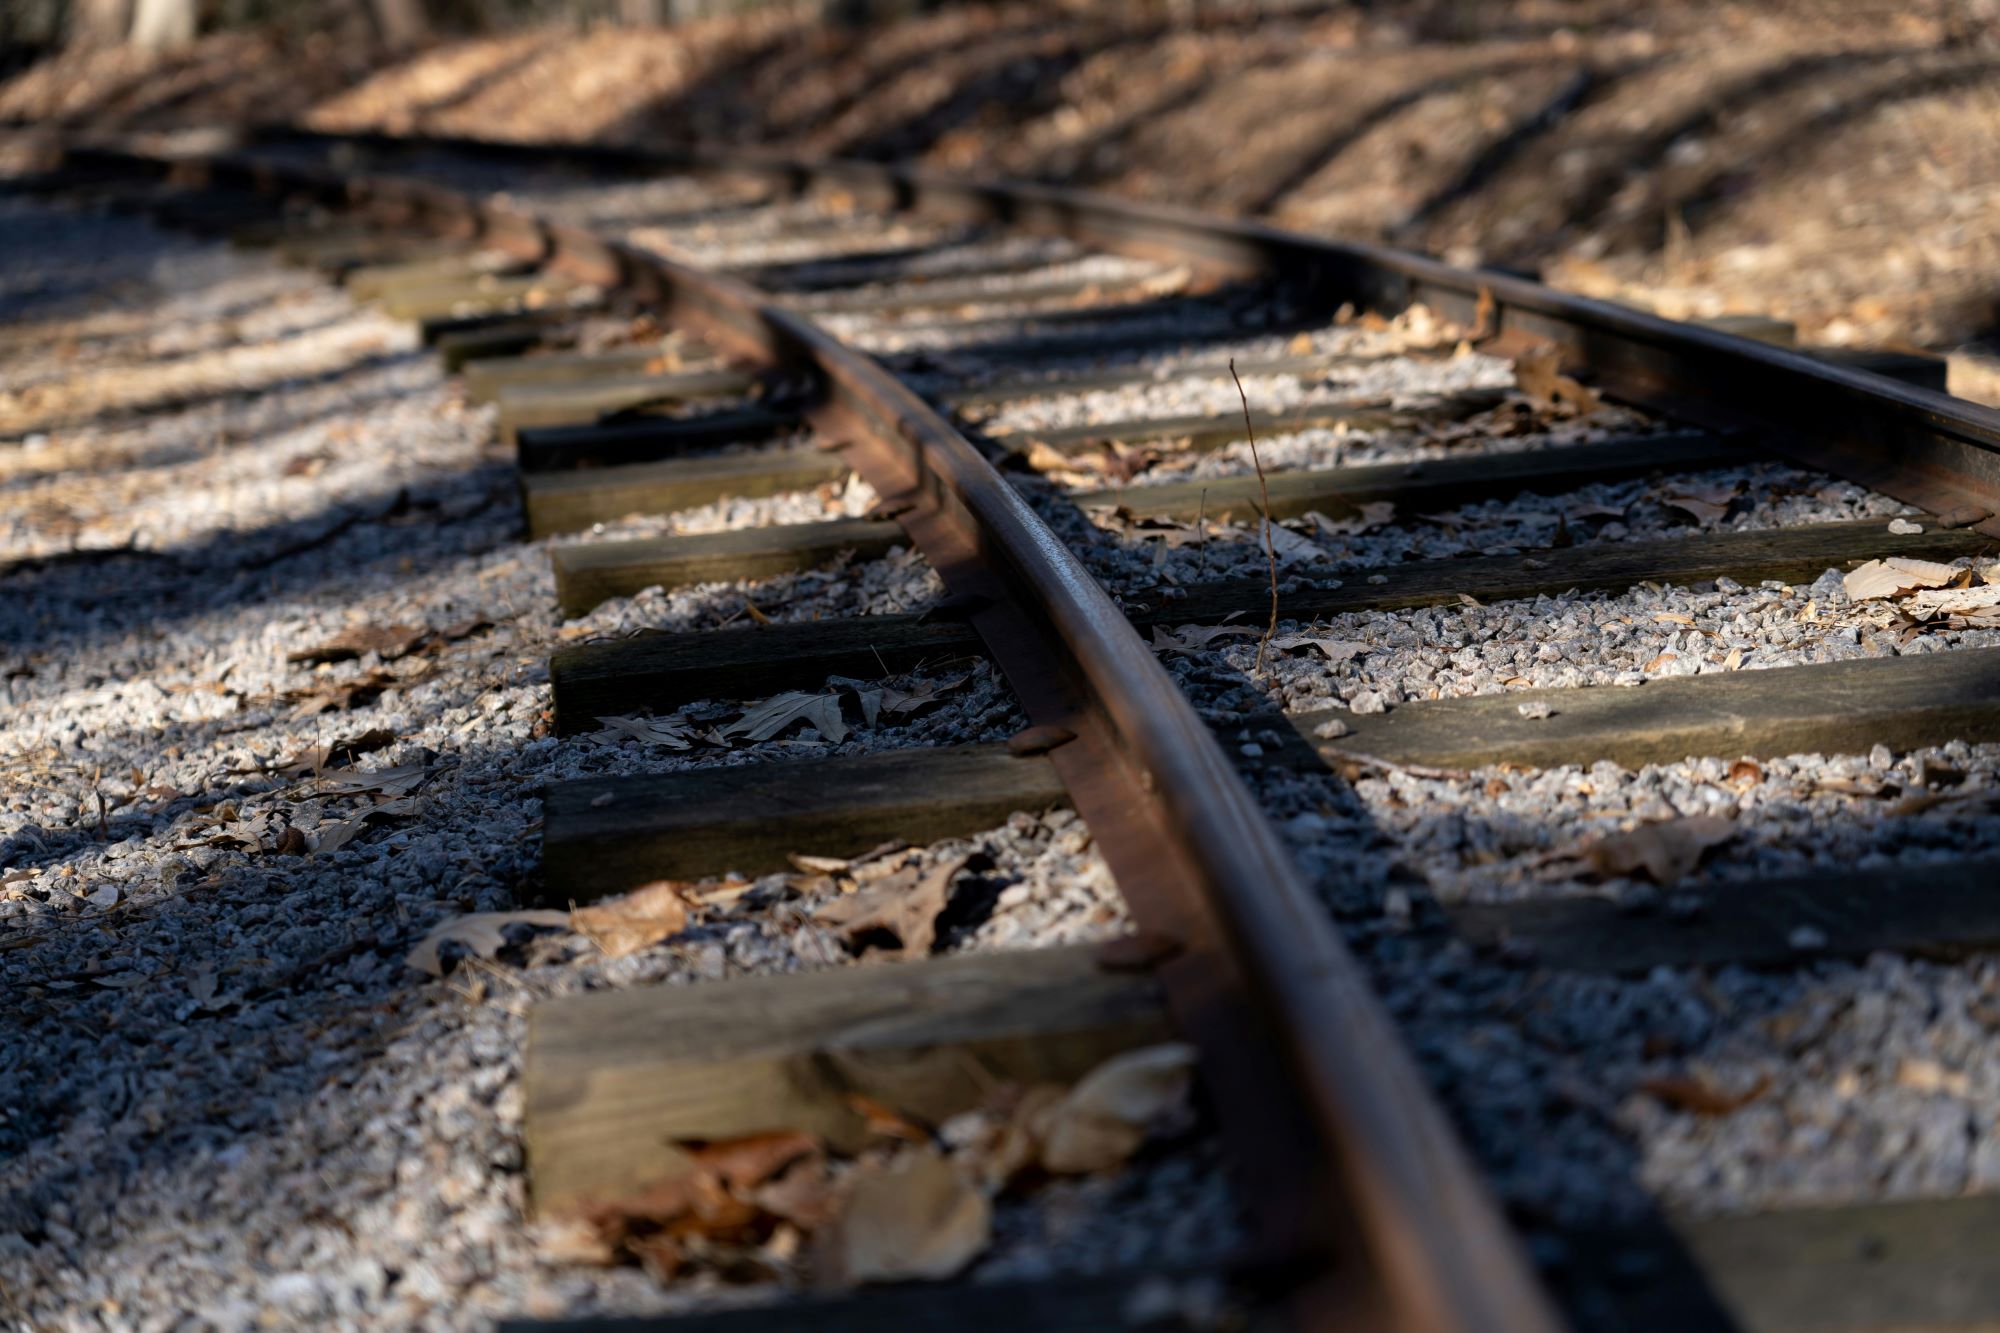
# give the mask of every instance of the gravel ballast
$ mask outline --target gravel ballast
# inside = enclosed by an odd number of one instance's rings
[[[546,545],[521,545],[510,457],[492,440],[491,409],[467,407],[405,327],[358,309],[308,276],[125,220],[88,219],[71,254],[69,214],[9,202],[6,226],[33,237],[63,282],[35,278],[24,246],[0,260],[0,294],[43,335],[6,346],[14,442],[6,448],[0,842],[0,967],[15,1019],[0,1072],[0,1308],[20,1328],[485,1327],[501,1315],[625,1314],[770,1296],[694,1282],[663,1289],[637,1269],[584,1269],[552,1257],[526,1219],[518,1083],[526,1006],[568,992],[845,964],[849,946],[813,920],[814,890],[761,881],[667,944],[618,960],[568,931],[546,932],[432,982],[404,966],[411,947],[440,920],[515,905],[536,883],[541,787],[570,778],[1004,739],[1026,724],[1006,687],[984,663],[891,680],[937,702],[866,726],[851,703],[838,741],[798,726],[766,742],[672,748],[611,731],[560,740],[549,734],[548,654],[571,642],[739,620],[749,600],[772,619],[914,611],[937,593],[936,576],[908,550],[844,569],[640,594],[567,622],[556,611]],[[1228,1188],[1200,1131],[1108,1179],[1060,1185],[1002,1205],[979,1281],[1202,1256],[1235,1225]],[[907,853],[918,868],[972,857],[959,892],[981,909],[948,929],[941,947],[956,951],[1098,942],[1129,927],[1110,875],[1074,815],[1030,810],[984,833]],[[580,540],[854,515],[875,498],[859,483],[613,527]],[[173,374],[108,409],[31,390],[71,383],[70,357],[110,385],[173,345]],[[757,700],[711,700],[657,721],[713,727]]]

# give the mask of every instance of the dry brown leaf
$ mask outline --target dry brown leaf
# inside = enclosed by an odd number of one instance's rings
[[[799,1131],[767,1131],[724,1140],[709,1141],[687,1149],[695,1169],[711,1175],[727,1187],[740,1192],[762,1185],[782,1173],[794,1163],[821,1152],[821,1142],[813,1135]]]
[[[849,731],[841,715],[839,695],[788,692],[774,697],[745,712],[744,716],[722,729],[722,736],[743,735],[750,742],[768,741],[801,720],[813,726],[825,740],[837,743],[845,739]]]
[[[351,680],[334,683],[315,683],[311,688],[287,692],[283,697],[294,704],[293,716],[304,717],[332,711],[346,711],[367,706],[392,687],[408,687],[419,683],[429,673],[400,677],[385,669],[378,669]]]
[[[1728,511],[1727,505],[1713,503],[1704,499],[1688,495],[1675,494],[1662,497],[1661,503],[1665,506],[1684,512],[1700,523],[1712,523],[1724,517]]]
[[[315,780],[316,790],[323,795],[354,795],[368,793],[378,793],[391,796],[405,796],[421,785],[428,772],[426,765],[421,762],[362,772],[347,770],[320,774]]]
[[[597,718],[600,729],[616,737],[631,738],[644,744],[663,745],[672,750],[685,750],[691,747],[691,732],[686,726],[649,718],[617,716]]]
[[[958,1166],[932,1150],[906,1153],[885,1169],[859,1174],[830,1249],[828,1279],[841,1283],[941,1280],[959,1273],[989,1245],[991,1237],[991,1206],[986,1196]]]
[[[913,870],[900,871],[822,908],[815,918],[841,931],[851,945],[865,945],[870,934],[886,931],[897,939],[896,952],[913,957],[929,955],[936,940],[936,921],[950,901],[953,880],[969,858],[962,857],[939,865],[919,880]]]
[[[1844,591],[1850,600],[1858,601],[1891,598],[1915,590],[1945,587],[1958,579],[1963,572],[1951,565],[1903,557],[1893,557],[1888,559],[1870,561],[1843,576]]]
[[[1011,1103],[1003,1098],[994,1109],[1005,1113],[992,1132],[970,1157],[983,1181],[991,1188],[1002,1189],[1024,1173],[1039,1165],[1041,1148],[1034,1127],[1067,1097],[1068,1090],[1059,1085],[1041,1084],[1022,1089],[1010,1089]]]
[[[1167,1043],[1122,1054],[1103,1063],[1082,1078],[1069,1093],[1043,1113],[1032,1127],[1040,1146],[1039,1159],[1045,1168],[1056,1174],[1079,1174],[1111,1169],[1123,1164],[1142,1143],[1152,1125],[1185,1109],[1193,1082],[1194,1048],[1182,1043]]]
[[[1301,535],[1280,524],[1261,524],[1255,536],[1261,545],[1266,538],[1280,566],[1285,567],[1326,558],[1328,552],[1312,539]]]
[[[1646,663],[1642,670],[1649,672],[1657,671],[1673,660],[1677,660],[1678,654],[1670,651],[1661,653]]]
[[[1652,1077],[1641,1082],[1640,1089],[1670,1107],[1703,1115],[1721,1115],[1730,1113],[1756,1100],[1770,1087],[1769,1076],[1761,1076],[1749,1089],[1737,1091],[1716,1087],[1699,1074],[1680,1074]]]
[[[1270,644],[1273,649],[1288,650],[1309,646],[1317,649],[1332,663],[1341,663],[1370,651],[1370,646],[1364,643],[1304,634],[1296,634],[1277,637]]]
[[[2000,585],[1959,589],[1934,589],[1915,592],[1902,601],[1901,609],[1905,614],[1922,618],[1941,615],[1974,616],[2000,606]]]
[[[1331,518],[1318,511],[1310,511],[1304,516],[1322,536],[1359,535],[1393,522],[1396,506],[1392,501],[1376,501],[1362,504],[1351,514],[1338,519]]]
[[[1694,870],[1708,850],[1729,840],[1737,832],[1734,824],[1724,817],[1703,815],[1642,823],[1627,831],[1601,838],[1583,847],[1582,856],[1597,874],[1608,877],[1644,873],[1659,885],[1672,886]]]
[[[1214,640],[1224,637],[1257,637],[1260,631],[1254,627],[1242,626],[1210,626],[1186,625],[1173,629],[1156,624],[1152,630],[1152,647],[1155,652],[1170,652],[1191,653],[1205,650]]]
[[[836,1219],[845,1201],[845,1187],[830,1174],[824,1154],[816,1154],[795,1160],[774,1178],[750,1191],[749,1200],[767,1212],[807,1232],[816,1232]]]
[[[1595,410],[1599,401],[1598,395],[1571,377],[1560,373],[1560,351],[1551,344],[1529,350],[1514,360],[1516,383],[1521,393],[1539,406],[1547,408],[1566,407],[1579,414]]]
[[[1756,785],[1763,780],[1764,772],[1760,765],[1750,759],[1741,759],[1732,764],[1728,771],[1728,782],[1740,790]]]
[[[844,1099],[849,1108],[862,1116],[870,1134],[879,1137],[897,1139],[913,1143],[928,1143],[931,1138],[930,1131],[882,1102],[857,1092],[848,1092]]]
[[[448,919],[432,929],[406,957],[406,966],[436,977],[442,976],[445,970],[440,954],[442,947],[449,943],[459,944],[468,955],[491,959],[507,944],[507,931],[511,926],[567,927],[570,914],[556,910],[527,910],[522,911],[475,913]]]
[[[398,738],[395,733],[383,728],[371,728],[350,739],[337,741],[330,745],[306,751],[274,770],[284,776],[302,776],[350,764],[362,757],[393,744]]]
[[[607,957],[624,958],[680,933],[689,923],[684,883],[664,880],[647,884],[629,892],[571,912],[568,923],[573,930],[590,938]]]
[[[288,662],[306,664],[331,663],[359,658],[373,652],[385,662],[408,654],[427,638],[430,632],[424,627],[398,624],[383,626],[362,626],[353,628],[315,647],[286,654]]]
[[[537,1251],[544,1258],[555,1263],[606,1267],[616,1262],[617,1250],[594,1226],[579,1218],[557,1218],[537,1224],[534,1233]]]

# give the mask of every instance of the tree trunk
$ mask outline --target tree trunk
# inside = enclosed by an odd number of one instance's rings
[[[191,43],[195,37],[197,19],[196,0],[136,0],[130,34],[131,44],[148,49],[159,49]]]

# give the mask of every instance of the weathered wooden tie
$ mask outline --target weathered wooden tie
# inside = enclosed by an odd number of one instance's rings
[[[1741,462],[1751,450],[1745,444],[1709,433],[1691,432],[1538,450],[1427,461],[1268,473],[1270,515],[1282,521],[1317,510],[1331,517],[1346,516],[1363,504],[1389,500],[1405,518],[1448,506],[1533,490],[1551,493],[1663,471],[1686,471]],[[1253,522],[1263,508],[1265,486],[1255,475],[1079,492],[1071,498],[1082,507],[1114,505],[1136,516],[1191,521],[1200,516],[1219,522]]]
[[[593,543],[559,548],[552,553],[559,605],[566,616],[580,616],[609,598],[630,595],[652,586],[668,587],[723,580],[761,578],[825,565],[843,556],[872,559],[909,540],[896,522],[845,519],[819,523],[784,525],[670,537]]]
[[[1298,620],[1347,612],[1457,603],[1463,595],[1491,602],[1578,591],[1622,591],[1649,581],[1686,585],[1726,576],[1746,581],[1816,579],[1825,569],[1898,554],[1940,561],[1991,550],[1992,540],[1967,531],[1930,529],[1916,535],[1894,535],[1878,520],[1628,543],[1605,543],[1536,555],[1434,560],[1384,568],[1380,585],[1351,575],[1337,587],[1305,587],[1281,594],[1281,615]],[[936,661],[983,655],[984,645],[968,624],[924,622],[914,614],[658,635],[564,649],[553,656],[550,671],[559,727],[567,731],[590,725],[589,719],[650,709],[663,711],[705,697],[749,698],[763,692],[812,687],[830,673],[868,677]],[[1269,585],[1263,581],[1232,580],[1187,587],[1181,600],[1127,603],[1128,616],[1138,627],[1218,624],[1268,605]],[[718,671],[704,665],[710,653],[724,666]]]
[[[435,256],[356,266],[341,274],[342,286],[357,300],[394,301],[401,293],[476,283],[484,277],[501,278],[526,274],[530,266],[499,253],[469,247]]]
[[[1516,690],[1501,694],[1410,703],[1373,716],[1337,709],[1297,715],[1295,725],[1329,760],[1353,753],[1435,767],[1471,769],[1504,762],[1540,768],[1610,761],[1629,768],[1679,762],[1692,756],[1767,757],[1806,753],[1866,753],[1877,743],[1900,752],[1962,738],[1973,743],[2000,740],[2000,649],[1961,649],[1939,653],[1655,679],[1637,687],[1604,686]],[[1343,722],[1349,734],[1330,740],[1315,737],[1317,728],[1334,719]],[[1547,717],[1524,717],[1521,706],[1542,704],[1554,711]]]
[[[1073,394],[1154,384],[1231,380],[1228,361],[1207,361],[1164,366],[1136,365],[1086,371],[1010,377],[954,389],[935,395],[935,400],[960,410],[995,406],[1022,399]],[[1381,355],[1344,356],[1328,352],[1261,358],[1237,359],[1234,372],[1245,379],[1261,376],[1312,376],[1324,374],[1335,366],[1384,359]]]
[[[541,386],[584,384],[601,380],[621,380],[648,375],[656,365],[669,364],[675,368],[662,374],[698,373],[685,367],[684,362],[705,362],[713,355],[707,348],[677,339],[659,339],[593,352],[548,352],[534,355],[486,357],[467,365],[462,373],[468,399],[488,402],[503,390]]]
[[[901,963],[577,995],[537,1004],[530,1013],[523,1077],[524,1127],[534,1205],[546,1217],[600,1198],[626,1194],[685,1170],[688,1158],[675,1143],[783,1130],[815,1133],[837,1149],[858,1150],[870,1134],[857,1095],[933,1124],[982,1104],[998,1082],[1071,1082],[1116,1053],[1166,1038],[1168,1030],[1155,986],[1144,976],[1102,970],[1095,949],[1085,947],[943,957]]]
[[[1032,303],[1100,293],[1108,297],[1136,296],[1158,288],[1167,275],[1144,275],[1116,279],[1069,277],[1023,282],[1003,289],[974,278],[949,278],[907,283],[893,288],[824,293],[792,298],[789,303],[804,313],[821,316]]]
[[[990,437],[1002,447],[1019,452],[1038,444],[1061,453],[1076,453],[1104,443],[1174,442],[1196,450],[1216,449],[1245,439],[1242,414],[1219,413],[1165,416],[996,433]],[[1346,424],[1356,428],[1371,428],[1414,419],[1453,420],[1496,405],[1502,398],[1496,393],[1473,391],[1442,398],[1436,404],[1394,408],[1379,403],[1314,406],[1252,415],[1260,438]]]
[[[940,666],[985,654],[984,644],[968,624],[952,621],[926,622],[917,616],[867,616],[832,620],[736,626],[692,633],[654,634],[563,648],[552,655],[550,666],[557,730],[564,735],[597,728],[599,718],[653,711],[664,712],[701,698],[747,699],[796,688],[817,688],[830,674],[869,679],[926,666]]]
[[[794,410],[753,403],[712,408],[680,416],[639,412],[589,424],[525,426],[515,432],[503,418],[503,433],[512,433],[520,469],[530,473],[579,468],[610,469],[676,458],[691,452],[733,444],[759,442],[802,429],[803,417]]]
[[[377,302],[390,317],[415,321],[512,311],[520,307],[561,306],[585,286],[571,279],[547,272],[503,276],[489,274],[416,283],[383,291]]]
[[[786,868],[788,852],[852,857],[897,837],[919,845],[992,827],[1018,811],[1039,811],[1066,803],[1065,791],[1046,756],[1016,757],[1000,745],[906,750],[814,761],[734,765],[652,775],[580,780],[551,785],[544,796],[543,865],[547,899],[556,903],[588,901],[660,878],[690,879],[736,872],[752,876]]]
[[[2000,1196],[1982,1194],[1830,1206],[1806,1206],[1706,1217],[1668,1215],[1663,1225],[1641,1228],[1612,1223],[1562,1229],[1569,1277],[1593,1279],[1594,1305],[1604,1316],[1599,1326],[1641,1333],[1685,1333],[1689,1329],[1731,1327],[1743,1333],[1964,1333],[1991,1330],[2000,1301],[2000,1266],[1993,1262],[1994,1237],[2000,1234]],[[1721,1316],[1701,1303],[1703,1283],[1722,1307]]]
[[[1639,911],[1596,896],[1447,907],[1450,929],[1482,949],[1507,948],[1513,957],[1536,966],[1589,973],[1642,974],[1656,967],[1797,967],[1825,958],[1860,958],[1876,951],[1936,957],[1960,956],[2000,945],[2000,857],[1885,866],[1860,872],[1824,871],[1801,876],[1674,889],[1675,912]]]
[[[837,452],[811,447],[794,447],[739,454],[680,459],[618,467],[530,473],[520,478],[529,533],[535,537],[582,530],[632,514],[665,514],[729,498],[752,498],[811,488],[846,477],[849,470]]]

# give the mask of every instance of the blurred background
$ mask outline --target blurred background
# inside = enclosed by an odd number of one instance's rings
[[[1076,184],[1537,273],[1554,284],[1691,318],[1750,312],[1792,319],[1809,342],[1917,347],[1951,354],[1954,392],[2000,400],[2000,0],[1618,3],[1557,0],[1356,4],[1151,2],[994,5],[845,0],[806,5],[706,0],[0,0],[0,122],[125,129],[280,119],[315,127],[529,139],[763,144],[809,154],[916,160],[950,170]]]

